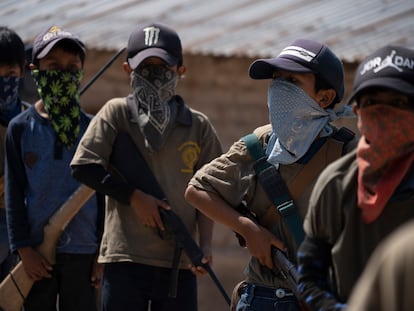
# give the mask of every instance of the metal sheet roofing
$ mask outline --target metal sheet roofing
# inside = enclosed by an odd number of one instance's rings
[[[149,21],[156,21],[165,23],[176,29],[180,36],[186,53],[223,56],[269,57],[275,55],[285,46],[298,38],[309,38],[324,42],[346,62],[358,61],[376,48],[386,44],[399,44],[414,48],[414,0],[234,0],[70,0],[2,0],[0,4],[0,24],[6,25],[16,30],[27,43],[31,43],[36,35],[52,24],[60,25],[78,34],[85,42],[88,48],[108,50],[118,50],[126,45],[129,34],[137,24]]]

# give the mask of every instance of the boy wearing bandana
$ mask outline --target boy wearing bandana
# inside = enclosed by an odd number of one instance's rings
[[[212,221],[192,208],[184,199],[184,191],[189,180],[198,169],[221,153],[221,147],[213,127],[205,115],[188,107],[183,98],[176,94],[177,83],[185,72],[180,38],[174,30],[163,24],[151,23],[136,28],[130,35],[127,48],[127,59],[123,66],[131,81],[132,93],[125,98],[114,98],[105,104],[92,121],[80,144],[71,164],[74,177],[107,196],[105,227],[98,261],[105,264],[103,287],[103,306],[105,311],[147,311],[149,307],[153,311],[171,310],[192,311],[197,310],[197,292],[196,275],[207,272],[201,267],[191,267],[188,256],[181,256],[178,265],[178,279],[176,283],[176,295],[169,295],[175,246],[175,238],[165,231],[158,209],[172,209],[181,219],[192,234],[198,233],[200,247],[204,254],[203,262],[211,263]],[[168,200],[168,204],[136,188],[131,184],[110,173],[111,155],[117,135],[127,133],[145,160]],[[133,161],[130,155],[125,154],[125,161]],[[144,181],[147,176],[140,176]]]
[[[9,246],[7,230],[5,205],[4,198],[4,156],[5,158],[4,144],[7,127],[11,119],[20,113],[27,104],[22,102],[19,96],[19,84],[24,72],[25,62],[25,49],[23,41],[16,32],[3,25],[0,29],[0,177],[0,269],[0,280],[1,282],[16,262],[17,256],[9,251]]]
[[[342,99],[344,92],[344,76],[342,64],[338,57],[325,45],[312,40],[298,39],[281,51],[277,57],[269,59],[259,59],[252,63],[249,69],[249,76],[254,79],[269,79],[268,102],[270,124],[259,127],[254,132],[259,142],[259,148],[265,152],[260,163],[270,163],[268,167],[277,171],[279,177],[283,182],[274,187],[276,177],[268,183],[261,183],[258,176],[256,163],[248,149],[246,141],[242,139],[234,143],[227,152],[214,160],[197,172],[190,182],[186,192],[186,199],[195,207],[213,219],[225,225],[242,236],[251,255],[250,261],[245,270],[245,281],[234,290],[233,308],[239,311],[246,310],[299,310],[300,306],[291,284],[289,284],[272,261],[272,246],[281,249],[295,265],[297,245],[294,227],[289,227],[278,211],[275,202],[265,190],[266,186],[272,192],[286,187],[276,199],[290,197],[295,204],[290,204],[298,213],[299,219],[305,215],[310,192],[317,176],[327,163],[335,146],[334,159],[353,148],[352,141],[340,142],[335,134],[340,131],[330,124],[337,116],[332,108]],[[242,203],[256,217],[256,221],[240,213],[238,209]],[[313,172],[304,174],[311,168]]]
[[[414,218],[414,51],[400,46],[386,46],[369,55],[357,69],[352,93],[348,103],[354,102],[353,108],[358,117],[358,126],[362,136],[355,151],[332,164],[322,173],[311,196],[309,209],[304,222],[304,228],[307,236],[300,248],[298,254],[300,277],[299,286],[312,310],[340,310],[345,308],[351,291],[362,272],[374,250],[384,238],[404,223]]]
[[[96,256],[100,239],[97,197],[92,196],[67,226],[58,243],[56,250],[56,262],[53,266],[35,249],[43,242],[43,230],[49,219],[81,184],[71,176],[69,164],[81,137],[89,124],[90,118],[80,108],[79,86],[83,73],[85,50],[83,42],[75,35],[57,26],[52,26],[36,37],[33,46],[32,62],[30,68],[38,89],[40,100],[11,121],[7,130],[6,143],[6,207],[11,250],[19,255],[26,272],[35,282],[24,304],[24,310],[56,310],[57,303],[60,310],[96,310],[95,290],[93,286],[98,286],[101,272],[96,262]]]

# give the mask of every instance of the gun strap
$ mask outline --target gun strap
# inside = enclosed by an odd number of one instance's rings
[[[271,202],[275,206],[278,213],[284,220],[290,229],[298,246],[303,239],[304,233],[302,226],[302,220],[292,199],[291,199],[289,191],[283,179],[275,166],[267,162],[267,157],[259,140],[256,134],[252,133],[242,138],[250,154],[255,162],[254,167],[258,180]]]
[[[298,246],[304,238],[302,219],[297,208],[294,203],[300,195],[326,166],[328,164],[341,156],[344,144],[351,140],[355,134],[346,128],[341,128],[331,137],[335,139],[327,138],[324,144],[317,151],[310,160],[297,175],[287,186],[276,167],[269,163],[263,147],[255,133],[252,133],[243,137],[242,139],[246,145],[249,152],[255,162],[254,167],[256,173],[260,184],[276,209],[269,208],[263,219],[263,225],[269,228],[276,222],[280,215],[285,221],[292,233]]]
[[[173,257],[172,266],[171,276],[170,278],[169,291],[168,296],[171,298],[176,298],[177,292],[177,288],[179,271],[178,267],[180,258],[181,257],[182,249],[181,245],[177,242],[176,243],[176,244]]]

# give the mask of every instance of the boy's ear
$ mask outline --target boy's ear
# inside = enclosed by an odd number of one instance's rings
[[[123,68],[124,70],[128,75],[133,71],[128,62],[124,62],[123,64]]]
[[[37,68],[33,63],[30,63],[29,66],[30,70],[33,70]]]
[[[336,91],[333,89],[321,89],[323,90],[319,90],[317,94],[317,99],[318,103],[321,108],[326,108],[332,104],[336,96]]]
[[[181,77],[185,74],[186,70],[186,67],[184,66],[180,66],[179,68],[178,66],[177,72],[180,77]]]

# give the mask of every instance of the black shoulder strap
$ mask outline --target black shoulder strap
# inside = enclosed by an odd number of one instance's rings
[[[304,235],[302,220],[296,207],[293,202],[292,198],[290,196],[289,190],[280,174],[274,165],[267,162],[267,157],[260,142],[255,134],[253,133],[245,136],[242,139],[246,145],[249,152],[255,162],[254,167],[259,182],[270,200],[276,208],[278,212],[283,218],[291,231],[298,246],[303,241],[305,234]]]
[[[352,140],[355,136],[355,133],[349,129],[345,127],[342,127],[336,131],[331,137],[344,143],[345,144]]]

